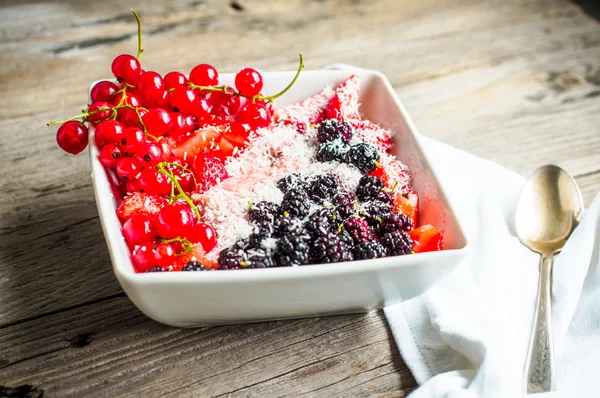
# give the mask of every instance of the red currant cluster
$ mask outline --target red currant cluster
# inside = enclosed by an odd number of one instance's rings
[[[201,222],[201,214],[190,198],[191,193],[204,191],[228,176],[223,161],[243,151],[251,133],[268,126],[272,122],[274,110],[273,100],[287,91],[295,82],[303,66],[301,55],[299,69],[293,81],[280,93],[270,96],[262,95],[263,79],[259,71],[252,68],[241,69],[235,77],[235,87],[219,85],[219,74],[213,66],[206,64],[195,65],[188,77],[181,73],[174,71],[162,76],[156,72],[143,70],[139,60],[142,51],[141,24],[138,14],[132,10],[138,23],[138,57],[126,54],[119,55],[113,60],[111,68],[116,81],[102,81],[93,86],[90,96],[91,104],[79,115],[64,121],[48,123],[60,125],[56,137],[58,145],[67,153],[78,154],[88,145],[88,125],[94,127],[94,141],[99,151],[99,160],[113,178],[116,194],[124,200],[120,207],[129,206],[141,197],[156,202],[165,201],[157,213],[148,214],[147,209],[134,212],[128,217],[123,217],[123,234],[133,252],[132,259],[137,271],[145,271],[154,266],[172,267],[176,259],[194,251],[194,244],[200,243],[205,253],[212,250],[216,244],[215,232],[210,226]]]

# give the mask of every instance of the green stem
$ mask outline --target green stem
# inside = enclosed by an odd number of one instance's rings
[[[206,86],[196,85],[190,82],[189,81],[186,85],[191,88],[208,91],[213,91],[236,93],[233,91],[229,90],[229,88],[225,86],[215,86],[217,87],[210,86]]]
[[[143,51],[142,40],[142,27],[141,20],[138,14],[135,10],[131,9],[130,8],[131,11],[134,15],[136,19],[138,28],[138,50],[136,58],[139,60],[141,55],[144,50]]]
[[[171,170],[168,169],[169,163],[167,162],[162,162],[157,164],[157,169],[158,167],[159,172],[167,176],[175,186],[179,192],[178,197],[184,199],[193,210],[198,220],[201,221],[201,216],[199,211],[197,207],[181,187],[176,177]]]
[[[166,243],[170,243],[177,242],[181,243],[183,247],[183,251],[182,252],[177,254],[176,256],[178,257],[186,253],[191,252],[194,250],[194,245],[188,240],[184,238],[178,237],[170,239],[161,239],[162,242]]]
[[[272,101],[286,93],[295,83],[297,80],[301,72],[304,67],[303,58],[302,54],[299,54],[300,61],[298,69],[295,76],[291,82],[290,82],[286,88],[285,88],[280,92],[274,95],[270,96],[256,96],[255,99],[263,100],[268,101]]]

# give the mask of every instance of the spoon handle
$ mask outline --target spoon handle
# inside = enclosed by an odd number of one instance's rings
[[[535,393],[553,391],[555,387],[554,354],[551,327],[551,290],[553,255],[542,255],[540,266],[540,272],[537,305],[532,333],[526,365],[527,393]]]

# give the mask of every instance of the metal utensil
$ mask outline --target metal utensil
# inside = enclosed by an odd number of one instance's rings
[[[516,209],[516,232],[522,244],[541,255],[537,304],[525,372],[527,393],[554,391],[555,386],[555,378],[553,344],[551,329],[551,287],[553,256],[559,253],[570,235],[582,218],[583,206],[580,192],[574,180],[566,171],[555,165],[549,165],[538,168],[528,179],[521,192]]]

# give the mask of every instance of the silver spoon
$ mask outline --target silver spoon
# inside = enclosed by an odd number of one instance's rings
[[[533,393],[553,391],[555,387],[555,378],[553,344],[551,329],[551,285],[553,258],[562,248],[582,217],[583,205],[580,192],[573,178],[565,171],[558,166],[548,165],[539,168],[528,178],[521,192],[516,209],[516,232],[522,244],[541,255],[537,304],[525,372],[527,393]]]

